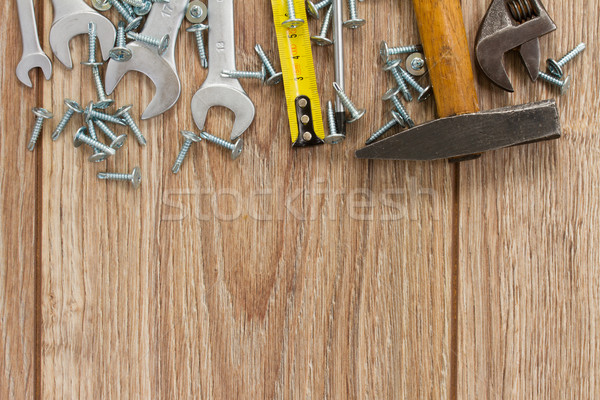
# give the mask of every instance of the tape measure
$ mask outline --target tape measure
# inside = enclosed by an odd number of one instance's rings
[[[289,122],[293,147],[301,147],[322,144],[324,137],[324,130],[319,97],[317,88],[315,72],[305,6],[305,0],[293,0],[297,18],[303,19],[305,23],[296,28],[286,28],[282,24],[288,17],[287,0],[271,0],[273,11],[275,29],[277,37],[280,56]]]

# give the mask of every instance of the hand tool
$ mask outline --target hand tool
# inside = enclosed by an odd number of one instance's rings
[[[357,151],[355,156],[362,158],[417,160],[430,160],[448,158],[458,161],[475,158],[484,151],[560,137],[560,123],[555,101],[549,101],[503,108],[479,113],[479,108],[465,30],[459,0],[413,0],[424,51],[428,58],[429,74],[434,93],[439,119],[414,127],[382,140]]]
[[[149,76],[156,88],[154,96],[142,114],[141,119],[148,119],[159,115],[170,109],[178,101],[181,91],[181,84],[178,74],[175,59],[175,45],[180,26],[186,11],[188,0],[172,0],[168,3],[155,4],[149,14],[141,34],[147,36],[159,38],[169,35],[170,43],[162,56],[158,54],[156,48],[137,40],[126,45],[133,54],[128,61],[118,61],[111,59],[107,65],[105,77],[106,92],[111,94],[125,74],[130,71],[137,71]]]
[[[50,60],[41,48],[38,35],[34,9],[33,0],[17,0],[17,4],[22,38],[23,53],[20,61],[16,69],[16,74],[19,80],[28,87],[32,87],[32,83],[29,76],[29,71],[34,68],[39,67],[42,71],[46,79],[50,79],[52,72],[52,65]]]
[[[345,91],[344,62],[343,31],[343,13],[342,0],[333,0],[334,13],[333,28],[334,54],[334,61],[335,81],[341,90]],[[336,96],[334,109],[335,113],[336,127],[338,135],[346,136],[346,122],[344,106],[340,98]],[[339,143],[340,141],[338,137],[334,143]]]
[[[91,21],[96,24],[102,55],[104,60],[108,59],[110,51],[114,45],[116,34],[116,30],[113,24],[106,18],[87,5],[83,0],[52,0],[54,11],[54,20],[50,30],[49,39],[52,50],[60,62],[70,69],[72,68],[72,63],[69,45],[70,40],[75,36],[81,34],[88,33],[88,25]]]
[[[292,147],[303,147],[323,144],[324,130],[315,72],[308,25],[304,24],[295,28],[286,28],[283,23],[288,18],[286,14],[288,8],[285,0],[271,0],[273,15],[283,75],[283,79],[288,117],[292,143]],[[297,0],[294,5],[297,10],[297,18],[306,19],[306,12],[303,0]]]
[[[532,80],[536,80],[539,73],[540,56],[539,37],[555,30],[556,26],[539,0],[493,0],[480,26],[476,40],[475,52],[478,63],[482,70],[494,84],[510,92],[514,90],[504,66],[504,54],[508,51],[520,46],[519,52]]]
[[[234,0],[209,0],[208,4],[210,23],[208,38],[208,56],[209,70],[206,80],[194,95],[191,101],[191,107],[193,119],[200,130],[204,130],[206,118],[209,109],[214,106],[220,106],[228,108],[235,114],[235,118],[231,134],[231,140],[234,140],[243,134],[253,121],[255,114],[255,107],[237,79],[225,78],[221,77],[221,71],[226,70],[236,70],[235,60],[234,19]]]

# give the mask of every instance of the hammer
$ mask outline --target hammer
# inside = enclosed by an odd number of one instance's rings
[[[464,23],[459,0],[413,0],[418,27],[427,61],[436,104],[438,119],[416,126],[356,151],[357,158],[403,160],[425,160],[448,159],[452,161],[462,161],[479,157],[482,152],[518,145],[559,138],[561,133],[558,111],[554,100],[545,101],[480,112]]]

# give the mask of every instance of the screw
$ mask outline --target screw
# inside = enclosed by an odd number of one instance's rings
[[[421,102],[427,99],[432,93],[432,87],[428,85],[425,89],[417,83],[409,73],[399,66],[395,69],[401,74],[405,81],[415,89],[419,94],[417,101]]]
[[[409,73],[414,76],[420,76],[424,75],[426,71],[425,66],[425,59],[422,53],[412,53],[407,57],[406,62],[406,68]]]
[[[223,70],[220,75],[225,78],[240,79],[258,79],[262,81],[262,82],[266,84],[267,71],[265,66],[263,65],[261,71],[247,71],[227,70]]]
[[[181,133],[185,140],[178,155],[174,164],[172,168],[172,172],[177,175],[183,162],[192,144],[196,142],[201,142],[202,138],[194,133],[189,131],[182,130]]]
[[[84,134],[87,129],[88,131],[89,124],[88,127],[82,126],[77,132],[74,138],[73,143],[75,147],[79,147],[80,145],[84,143],[93,148],[106,154],[111,156],[115,154],[115,149],[112,148]]]
[[[419,52],[423,50],[420,45],[415,45],[396,47],[388,47],[388,44],[383,40],[380,45],[380,55],[383,62],[386,63],[390,56],[399,54]]]
[[[381,136],[388,131],[393,127],[397,125],[404,127],[406,126],[403,117],[398,112],[391,110],[390,113],[393,118],[383,126],[375,132],[366,140],[365,144],[368,145],[375,141]]]
[[[407,87],[404,78],[400,74],[397,68],[400,64],[400,60],[391,61],[390,59],[383,68],[384,71],[389,71],[392,75],[396,81],[402,93],[405,100],[411,102],[413,98]]]
[[[276,72],[273,66],[271,60],[267,56],[260,44],[255,44],[255,50],[259,56],[266,68],[268,72],[270,77],[267,79],[266,84],[269,85],[275,85],[281,82],[282,78],[282,72]]]
[[[329,133],[324,139],[325,142],[329,144],[337,144],[345,140],[346,136],[342,134],[337,132],[337,129],[335,115],[333,105],[331,101],[328,101],[327,106],[327,117]]]
[[[127,61],[131,59],[132,55],[131,50],[126,47],[125,24],[122,20],[118,24],[116,40],[116,45],[110,50],[109,54],[110,58],[116,61]]]
[[[98,100],[95,104],[95,108],[104,109],[108,107],[114,103],[114,100],[107,98],[103,83],[100,74],[99,67],[93,64],[92,68],[92,72],[95,84]]]
[[[400,101],[397,97],[398,91],[399,93],[399,88],[396,87],[389,90],[385,93],[382,99],[385,101],[388,100],[392,101],[398,112],[402,117],[408,126],[410,128],[414,127],[414,123],[408,114],[406,110]]]
[[[564,74],[562,68],[564,65],[573,59],[579,54],[584,51],[586,47],[585,43],[580,43],[572,50],[560,59],[561,60],[556,61],[550,58],[547,61],[547,67],[550,73],[558,77],[558,78],[562,78]]]
[[[90,117],[95,119],[99,119],[104,121],[113,123],[125,126],[127,124],[119,118],[119,117],[100,112],[96,111],[94,108],[94,103],[90,102],[83,112],[86,117]]]
[[[567,92],[570,87],[571,81],[570,76],[568,76],[562,81],[550,75],[540,71],[538,77],[547,82],[559,87],[561,88],[560,94],[563,95]]]
[[[239,138],[235,143],[232,143],[212,135],[207,132],[201,132],[200,135],[201,138],[216,144],[227,149],[231,150],[232,154],[231,155],[232,159],[237,159],[242,152],[244,144],[243,139]]]
[[[107,0],[110,4],[114,6],[115,8],[127,22],[129,24],[125,27],[125,31],[128,32],[134,29],[138,28],[143,18],[140,16],[135,17],[132,12],[129,11],[124,4],[121,3],[117,0]]]
[[[333,44],[333,41],[327,37],[327,33],[331,25],[333,14],[333,5],[329,7],[324,19],[322,27],[320,31],[319,35],[310,37],[314,41],[319,45],[324,46]]]
[[[194,0],[189,3],[186,12],[186,18],[190,23],[194,24],[198,24],[203,22],[207,18],[208,12],[207,6],[202,2],[198,0]]]
[[[101,162],[107,158],[108,154],[102,151],[98,150],[98,148],[94,148],[94,154],[89,157],[89,161],[94,162]],[[89,134],[90,138],[96,141],[99,141],[92,119],[88,116],[85,120]]]
[[[81,64],[89,66],[98,66],[103,64],[96,61],[96,41],[97,35],[96,28],[96,24],[92,22],[88,22],[88,61],[84,62],[81,62]]]
[[[208,68],[208,62],[204,42],[204,30],[206,30],[210,27],[208,25],[200,24],[196,24],[186,29],[186,30],[195,34],[196,44],[199,53],[201,65],[204,69]]]
[[[134,167],[131,174],[110,173],[106,172],[97,174],[97,178],[103,180],[126,181],[130,181],[134,189],[136,189],[140,186],[141,182],[141,172],[139,167]]]
[[[363,19],[358,18],[358,16],[356,4],[356,0],[348,0],[349,16],[349,20],[345,21],[343,25],[348,28],[355,29],[360,27],[364,25],[366,21]]]
[[[328,5],[332,4],[332,0],[325,0],[321,1],[316,4],[309,0],[306,0],[306,7],[309,14],[313,17],[318,19],[319,17],[319,10],[324,7]]]
[[[34,126],[30,140],[27,147],[29,151],[33,151],[42,129],[43,123],[45,119],[49,119],[53,118],[53,114],[44,108],[40,108],[36,107],[37,108],[32,108],[32,111],[36,117],[36,122]]]
[[[75,113],[83,113],[83,109],[78,103],[74,101],[69,99],[65,99],[64,102],[68,108],[64,115],[58,124],[54,131],[52,135],[52,140],[55,141],[57,140],[71,118]]]
[[[118,149],[122,147],[128,135],[123,134],[118,136],[101,120],[92,120],[103,132],[112,142],[109,146],[114,149]]]
[[[304,20],[297,18],[295,12],[295,8],[293,0],[287,0],[288,16],[289,18],[283,22],[282,23],[283,26],[289,29],[297,28],[298,27],[304,24]]]
[[[119,108],[115,114],[115,117],[119,118],[123,118],[125,122],[130,128],[134,134],[140,145],[145,146],[147,142],[138,126],[133,119],[129,113],[129,111],[132,107],[132,105],[127,105]]]
[[[164,54],[168,47],[170,38],[169,34],[165,34],[161,39],[156,38],[129,31],[131,32],[127,32],[127,37],[133,40],[136,40],[149,45],[157,48],[158,55]]]
[[[96,9],[103,12],[108,10],[112,7],[110,3],[109,4],[107,0],[92,0],[91,2],[95,9]]]
[[[120,0],[124,3],[128,4],[133,7],[141,7],[144,5],[144,1],[142,0]]]
[[[147,15],[150,11],[152,7],[152,3],[148,0],[144,0],[142,6],[140,6],[134,7],[134,13],[139,16]]]
[[[364,115],[365,111],[366,110],[362,109],[358,110],[338,84],[337,82],[334,82],[333,85],[335,91],[343,104],[350,113],[351,115],[351,119],[346,121],[349,123],[355,122],[359,119]]]

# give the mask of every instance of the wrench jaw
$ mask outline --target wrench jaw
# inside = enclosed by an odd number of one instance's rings
[[[30,70],[34,68],[39,67],[42,71],[46,80],[50,79],[52,72],[52,65],[50,59],[43,53],[36,53],[27,55],[22,58],[17,66],[16,70],[16,74],[19,80],[25,85],[29,87],[33,87],[29,74]]]
[[[137,71],[149,77],[156,87],[155,95],[142,114],[141,119],[147,119],[155,117],[169,110],[178,101],[181,91],[181,83],[176,70],[166,61],[162,58],[157,56],[156,51],[135,42],[127,45],[132,52],[132,56],[128,61],[122,62],[117,62],[110,60],[107,64],[105,79],[105,85],[107,94],[111,94],[125,74],[130,71]]]
[[[209,109],[214,106],[220,106],[228,108],[235,114],[235,118],[230,138],[234,141],[245,132],[253,122],[255,114],[255,106],[243,90],[241,91],[227,84],[214,84],[207,86],[203,86],[196,92],[191,101],[191,105],[192,115],[195,123],[200,130],[204,129],[207,114]]]
[[[69,43],[73,37],[88,32],[88,23],[93,22],[96,24],[101,51],[103,59],[107,60],[114,45],[116,36],[116,31],[114,26],[108,19],[93,11],[66,15],[54,21],[50,30],[49,39],[51,47],[55,55],[62,64],[70,70],[73,66]]]

